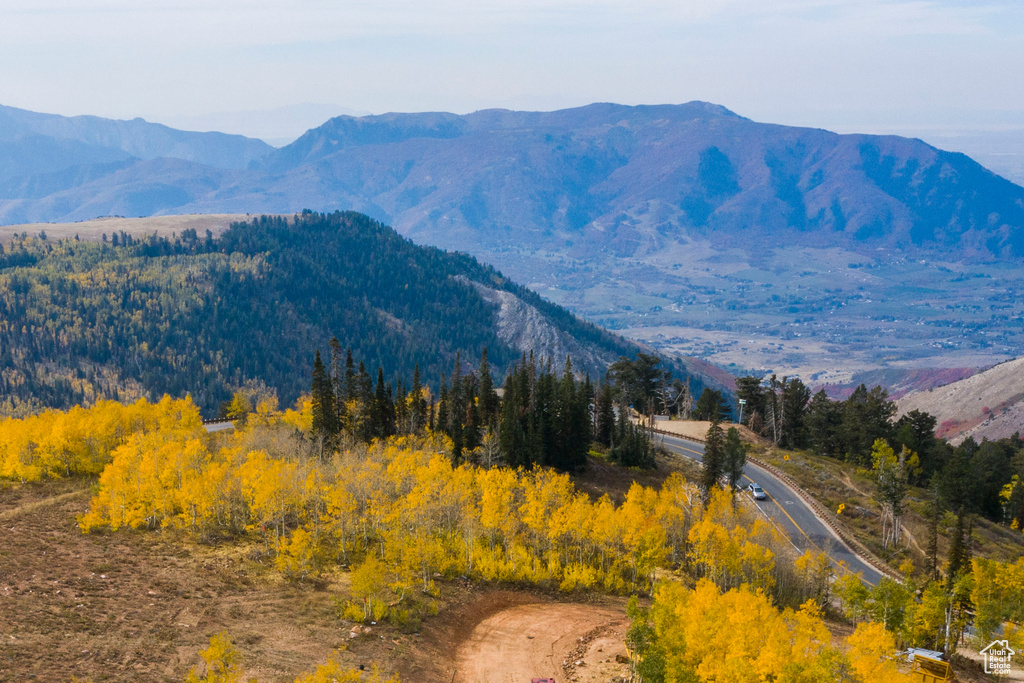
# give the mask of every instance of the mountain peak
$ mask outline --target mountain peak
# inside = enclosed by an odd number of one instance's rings
[[[101,173],[98,166],[75,172],[54,145],[50,167],[16,168],[34,156],[16,145],[0,153],[0,177],[12,180],[0,193],[0,221],[15,222],[87,217],[80,212],[116,213],[125,192],[148,197],[138,206],[160,212],[290,211],[352,209],[363,211],[425,241],[463,250],[509,245],[536,250],[573,244],[576,250],[598,249],[625,256],[659,249],[663,243],[714,234],[717,242],[755,251],[784,239],[803,245],[928,250],[974,258],[1014,258],[1024,255],[1024,189],[993,175],[963,155],[946,153],[917,140],[892,136],[849,135],[754,122],[712,102],[694,101],[680,104],[628,105],[604,102],[547,112],[488,109],[464,115],[434,112],[334,117],[278,151],[256,141],[213,134],[187,134],[146,122],[84,121],[0,109],[0,140],[12,140],[19,131],[98,147],[96,163],[122,162],[125,154],[142,159],[173,156],[200,166],[144,177],[140,171]],[[90,156],[80,148],[75,159]]]

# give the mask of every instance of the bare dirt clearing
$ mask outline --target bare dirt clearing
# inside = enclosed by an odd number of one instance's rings
[[[575,682],[606,681],[625,675],[627,666],[616,662],[616,654],[625,655],[623,640],[629,625],[624,606],[560,603],[542,603],[517,606],[497,613],[480,622],[457,650],[456,658],[457,674],[455,680],[465,683],[506,683],[528,681],[533,677],[547,677],[564,680],[568,673]]]

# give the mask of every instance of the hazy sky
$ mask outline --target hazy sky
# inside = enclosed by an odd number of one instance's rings
[[[653,103],[709,100],[759,120],[820,126],[843,130],[933,126],[968,128],[1024,128],[1024,8],[1022,0],[601,0],[590,2],[567,0],[396,0],[0,0],[0,103],[41,111],[158,120],[209,113],[274,108],[298,102],[326,103],[371,112],[437,110],[464,112],[491,107],[551,109],[602,101]]]

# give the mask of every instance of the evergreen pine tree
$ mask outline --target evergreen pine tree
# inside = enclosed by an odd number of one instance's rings
[[[965,529],[965,519],[968,513],[961,507],[957,512],[956,522],[950,543],[947,565],[947,590],[951,590],[958,577],[968,566],[968,556],[969,552],[966,546]]]
[[[427,425],[427,410],[426,401],[424,397],[419,368],[417,363],[414,368],[413,382],[410,394],[410,417],[413,433],[417,433],[424,429]]]
[[[534,417],[533,430],[533,461],[538,464],[557,467],[556,416],[556,400],[557,392],[555,378],[547,368],[541,371],[537,379],[533,413]]]
[[[711,490],[717,487],[725,469],[725,457],[724,453],[725,441],[725,436],[718,419],[713,419],[706,435],[706,439],[702,464],[703,465],[700,486],[704,496],[705,505],[710,502]]]
[[[352,352],[350,346],[347,350],[345,363],[344,378],[343,382],[344,386],[344,391],[343,395],[346,402],[351,402],[359,398],[356,380],[356,375]]]
[[[494,389],[488,358],[487,348],[485,347],[482,352],[479,373],[479,412],[481,425],[485,427],[492,427],[496,424],[499,410],[498,397]]]
[[[377,438],[387,438],[394,434],[394,407],[383,377],[383,368],[379,366],[376,384],[376,389],[370,404],[368,433],[370,434],[370,439]]]
[[[464,450],[469,451],[476,449],[481,443],[481,421],[478,401],[474,400],[473,393],[473,380],[472,376],[467,376],[464,380],[465,387],[464,391],[464,395],[468,397],[465,406],[465,418],[463,428],[463,446]]]
[[[451,380],[451,385],[448,396],[447,420],[448,418],[447,432],[452,440],[452,462],[456,465],[461,464],[464,445],[463,423],[466,410],[466,399],[464,395],[464,387],[461,368],[461,354],[457,352]]]
[[[397,409],[395,401],[395,392],[390,382],[386,384],[382,414],[383,436],[386,438],[396,435],[398,430],[397,421]]]
[[[440,385],[435,423],[437,431],[444,433],[450,436],[449,432],[450,428],[449,407],[449,393],[446,378],[442,373]]]
[[[501,415],[499,425],[499,440],[500,448],[506,462],[513,467],[528,467],[532,464],[529,453],[527,424],[530,400],[529,393],[529,384],[525,362],[520,362],[515,365],[506,377],[504,384],[504,396],[501,403]]]
[[[354,383],[358,405],[358,416],[355,427],[356,434],[363,441],[369,443],[375,436],[376,425],[372,422],[373,398],[374,400],[372,381],[362,361],[360,361]]]
[[[939,523],[942,512],[941,500],[936,486],[934,484],[930,491],[930,496],[927,513],[928,517],[928,538],[926,550],[927,563],[926,568],[926,574],[934,581],[939,580],[938,545],[938,535]]]
[[[328,440],[334,437],[338,431],[334,403],[334,396],[330,381],[318,350],[315,355],[312,377],[312,432],[315,437]]]
[[[611,384],[604,380],[598,389],[596,403],[596,419],[595,440],[604,446],[611,447],[615,428],[614,398]]]
[[[723,448],[724,470],[735,506],[735,495],[740,483],[746,461],[746,456],[738,430],[734,427],[730,427],[726,434]]]
[[[412,432],[409,416],[409,403],[407,399],[408,394],[405,387],[403,379],[399,379],[394,398],[394,405],[396,433],[403,434]]]
[[[330,353],[331,357],[330,368],[330,381],[333,394],[337,427],[339,432],[348,427],[348,421],[346,400],[344,362],[341,356],[342,352],[340,342],[335,336],[330,339]]]
[[[841,447],[839,435],[839,431],[841,424],[841,406],[830,399],[824,390],[821,390],[813,396],[808,406],[805,422],[809,444],[816,454],[836,458],[841,455]]]
[[[567,359],[563,374],[557,385],[555,435],[555,452],[551,454],[551,464],[564,471],[576,471],[584,468],[591,439],[591,434],[588,396],[584,384],[578,384],[572,371],[571,360]]]

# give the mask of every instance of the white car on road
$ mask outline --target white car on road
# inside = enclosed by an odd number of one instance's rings
[[[754,499],[759,500],[767,500],[767,495],[763,489],[756,483],[751,483],[747,488],[751,493]]]

